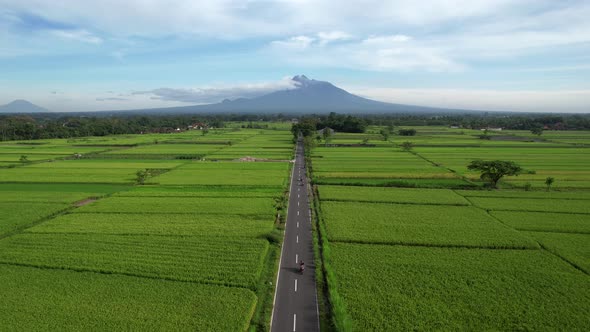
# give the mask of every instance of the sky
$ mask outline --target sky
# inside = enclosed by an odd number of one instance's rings
[[[590,0],[363,0],[241,0],[175,0],[93,0],[0,0],[0,105],[16,99],[25,99],[54,111],[87,111],[176,106],[212,103],[228,98],[254,97],[277,90],[293,88],[292,76],[300,74],[332,83],[357,95],[381,101],[438,107],[501,111],[552,112],[590,112]]]

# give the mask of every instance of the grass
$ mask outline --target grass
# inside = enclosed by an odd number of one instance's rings
[[[583,271],[587,274],[590,274],[590,234],[577,234],[555,233],[531,232],[530,236],[534,237],[543,247],[568,261]]]
[[[452,190],[422,189],[389,188],[369,187],[330,186],[319,186],[319,192],[323,201],[348,201],[371,202],[383,202],[421,204],[463,205],[471,204],[459,195],[455,194]]]
[[[581,199],[590,200],[590,192],[584,191],[566,191],[562,192],[554,191],[549,192],[545,191],[500,190],[456,190],[457,194],[467,197],[490,197],[513,198],[523,198],[530,199],[528,198],[549,199]]]
[[[360,186],[387,187],[423,188],[466,188],[475,187],[477,186],[459,178],[446,179],[436,178],[410,179],[392,178],[314,178],[313,183],[320,185],[337,185]]]
[[[0,215],[0,236],[18,230],[34,223],[42,219],[67,209],[71,205],[64,203],[43,203],[21,202],[0,202],[0,211],[3,211]]]
[[[115,196],[138,197],[229,197],[233,197],[238,198],[242,197],[257,198],[271,198],[280,195],[282,190],[278,187],[267,187],[245,186],[241,187],[235,186],[189,186],[185,187],[179,186],[153,186],[147,185],[133,188],[132,190],[121,192],[114,195]]]
[[[134,154],[143,155],[147,154],[168,155],[205,155],[225,147],[222,145],[214,144],[210,145],[200,144],[154,144],[152,145],[146,145],[135,147],[128,149],[121,149],[105,153],[108,154],[127,154],[125,155]]]
[[[176,330],[211,331],[215,330],[234,331],[246,331],[258,299],[252,291],[244,289],[113,275],[86,273],[62,270],[49,270],[27,267],[0,265],[0,318],[2,329],[12,331],[30,331],[133,330]]]
[[[43,223],[27,230],[27,232],[40,233],[61,233],[131,235],[166,235],[199,236],[206,234],[213,237],[246,238],[261,238],[273,231],[273,218],[260,219],[251,217],[236,215],[174,214],[170,215],[162,214],[132,214],[110,213],[75,213],[63,215]]]
[[[491,215],[495,217],[507,225],[519,230],[532,231],[575,233],[583,233],[590,234],[590,215],[586,214],[555,213],[541,212],[502,211],[491,211]]]
[[[72,234],[38,234],[29,233],[15,235],[0,241],[0,262],[41,267],[124,274],[183,281],[189,281],[243,287],[254,289],[263,267],[262,263],[268,249],[268,241],[262,240],[233,238],[150,236],[131,235],[127,236]]]
[[[331,243],[332,262],[338,282],[338,287],[355,331],[417,330],[586,330],[590,323],[586,310],[590,296],[590,278],[551,254],[538,250],[499,250],[432,248]]]
[[[285,162],[270,163],[258,162],[194,162],[181,167],[175,170],[153,178],[148,182],[153,184],[168,185],[224,185],[247,186],[269,186],[282,187],[287,183],[289,164]]]
[[[275,212],[275,205],[273,200],[266,198],[244,198],[238,199],[210,197],[112,197],[78,208],[76,212],[86,212],[133,213],[148,214],[152,213],[159,214],[215,214],[222,215],[226,214],[241,215],[260,215],[268,217],[272,217]]]
[[[484,209],[491,210],[529,211],[550,212],[579,213],[590,213],[590,202],[583,200],[572,200],[568,199],[564,200],[554,199],[550,200],[536,199],[508,198],[486,197],[472,197],[468,199],[475,205]]]
[[[341,242],[438,246],[482,247],[489,248],[538,248],[537,244],[530,238],[522,235],[496,221],[484,212],[472,207],[424,205],[406,205],[370,203],[334,202],[324,201],[322,205],[322,215],[325,221],[328,239],[333,242]]]

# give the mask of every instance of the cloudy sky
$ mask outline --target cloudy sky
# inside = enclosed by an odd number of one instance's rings
[[[431,106],[490,110],[590,112],[590,0],[367,0],[363,1],[321,0],[175,0],[94,0],[0,0],[0,105],[16,99],[26,99],[54,111],[82,111],[187,105],[216,102],[226,98],[252,97],[276,90],[294,88],[288,77],[298,74],[330,82],[359,95],[383,101]]]

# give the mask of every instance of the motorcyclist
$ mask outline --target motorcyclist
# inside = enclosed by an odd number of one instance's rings
[[[299,264],[299,269],[300,273],[304,273],[303,272],[305,268],[305,265],[302,259]]]

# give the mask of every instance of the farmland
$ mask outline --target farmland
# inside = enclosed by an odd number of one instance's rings
[[[414,127],[418,135],[407,137],[394,136],[385,142],[378,134],[379,127],[368,129],[367,134],[336,134],[325,144],[320,144],[310,153],[309,170],[314,182],[314,206],[327,290],[327,300],[332,325],[338,330],[366,331],[409,330],[588,330],[590,322],[584,310],[590,309],[590,234],[590,184],[588,176],[588,147],[583,146],[587,134],[582,132],[550,132],[545,139],[532,138],[529,132],[515,131],[499,134],[491,133],[492,139],[482,140],[478,131],[437,127]],[[484,184],[477,173],[467,170],[467,164],[476,159],[515,161],[525,169],[523,175],[503,178],[498,190],[482,190]],[[546,188],[545,180],[549,175],[556,180],[550,191]],[[403,141],[413,143],[408,150],[400,148]]]
[[[0,143],[0,293],[0,321],[9,330],[145,329],[150,330],[268,330],[278,263],[293,149],[289,124],[275,123],[275,129],[247,129],[248,123],[235,123],[206,134],[196,131],[167,134],[125,135]],[[307,170],[310,177],[316,242],[320,306],[325,330],[588,330],[590,322],[586,314],[590,305],[590,180],[587,137],[583,132],[548,132],[541,138],[522,131],[489,134],[499,139],[480,139],[480,131],[437,127],[415,127],[417,136],[381,138],[380,127],[369,127],[366,133],[336,133],[328,142],[315,140],[308,151]],[[502,178],[497,189],[486,188],[478,173],[466,169],[470,161],[478,159],[516,160],[525,170],[524,174]],[[556,178],[551,188],[545,186],[547,175]],[[414,143],[409,149],[401,147],[404,140]]]
[[[267,329],[272,301],[272,285],[279,257],[278,216],[285,203],[284,197],[288,181],[293,145],[289,131],[234,129],[219,129],[205,135],[197,131],[157,135],[134,135],[10,142],[0,144],[0,155],[4,168],[0,170],[0,203],[3,213],[0,219],[0,265],[3,297],[0,301],[0,317],[3,327],[17,330],[78,329],[232,330]],[[266,162],[251,162],[251,158],[273,159]],[[138,172],[144,172],[145,176],[140,182]],[[27,310],[16,310],[24,304]]]

